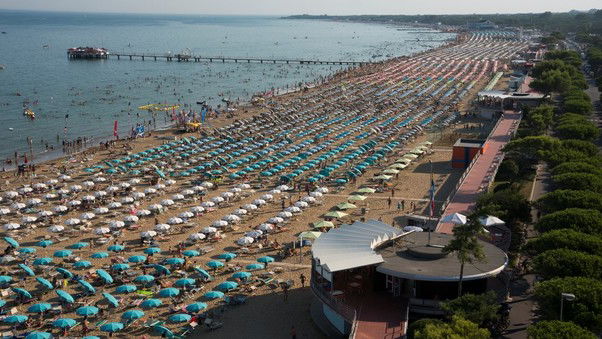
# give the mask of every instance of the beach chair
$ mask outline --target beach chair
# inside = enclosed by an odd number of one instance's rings
[[[151,328],[155,326],[159,326],[163,324],[165,322],[152,319],[149,319],[141,325],[146,328]]]

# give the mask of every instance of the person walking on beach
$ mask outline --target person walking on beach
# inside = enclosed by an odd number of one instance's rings
[[[300,279],[302,286],[303,288],[305,283],[306,278],[303,273],[300,275]]]
[[[402,203],[403,202],[399,201],[397,203],[397,209],[399,212],[402,208]]]
[[[391,209],[392,203],[392,199],[390,196],[387,200],[388,208]]]
[[[402,199],[400,202],[401,203],[401,207],[402,211],[405,211],[405,200]]]
[[[287,284],[286,283],[283,287],[283,292],[284,302],[286,303],[288,299],[288,288],[289,288]]]

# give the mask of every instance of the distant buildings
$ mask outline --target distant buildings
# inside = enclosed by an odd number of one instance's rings
[[[467,30],[473,30],[471,31],[480,30],[493,30],[498,29],[498,26],[494,23],[488,20],[479,20],[481,21],[468,23],[465,26]]]

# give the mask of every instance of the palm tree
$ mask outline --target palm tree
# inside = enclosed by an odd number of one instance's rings
[[[476,261],[483,261],[485,258],[483,247],[478,240],[478,235],[484,232],[483,226],[479,221],[477,215],[472,215],[466,224],[460,225],[456,225],[453,230],[454,237],[443,249],[443,253],[449,254],[455,252],[457,257],[460,262],[460,273],[458,287],[458,297],[462,296],[462,285],[464,273],[464,267],[466,263],[470,264]]]

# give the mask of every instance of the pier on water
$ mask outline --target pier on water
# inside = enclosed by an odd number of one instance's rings
[[[224,63],[228,62],[241,63],[250,63],[293,64],[337,65],[352,65],[359,66],[374,63],[370,61],[351,61],[347,60],[329,61],[321,60],[299,59],[272,58],[250,57],[236,57],[214,56],[205,56],[182,54],[151,54],[143,53],[121,52],[112,52],[106,57],[120,60],[122,59],[129,60],[175,61],[180,62],[219,62]]]

